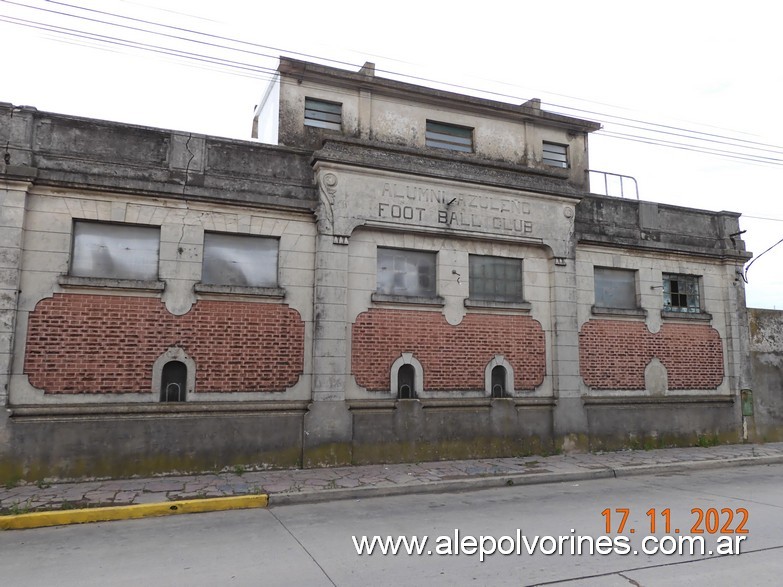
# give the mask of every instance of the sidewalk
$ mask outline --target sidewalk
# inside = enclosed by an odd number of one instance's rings
[[[759,445],[729,445],[706,448],[680,448],[588,454],[524,457],[342,467],[323,469],[258,471],[237,471],[194,475],[46,484],[25,484],[13,487],[0,488],[0,510],[4,514],[19,514],[37,511],[66,510],[99,506],[122,506],[136,504],[157,504],[180,500],[258,495],[269,495],[269,505],[275,505],[412,493],[467,490],[501,486],[570,481],[746,465],[783,463],[783,442]]]

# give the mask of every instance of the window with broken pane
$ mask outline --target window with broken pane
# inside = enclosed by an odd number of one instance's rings
[[[663,282],[664,310],[674,312],[697,313],[701,312],[699,289],[699,277],[693,275],[673,274],[663,273]]]

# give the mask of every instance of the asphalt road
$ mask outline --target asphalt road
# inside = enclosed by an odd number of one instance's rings
[[[0,533],[0,584],[19,586],[171,586],[232,585],[275,586],[468,585],[515,586],[544,584],[601,586],[742,585],[780,585],[783,574],[783,464],[558,484],[519,486],[465,493],[415,495],[275,507],[264,510],[248,510]],[[422,555],[357,555],[352,537],[428,536]],[[642,540],[649,535],[645,548],[670,551],[681,536],[703,537],[705,554],[685,555],[642,552]],[[470,554],[472,548],[490,550],[495,540],[506,554]],[[724,547],[739,548],[741,555],[717,555],[718,538]],[[564,554],[546,554],[560,541]],[[629,511],[622,532],[618,532],[625,508]],[[656,523],[656,534],[649,531],[652,518]],[[464,550],[453,555],[455,542]],[[570,554],[580,544],[583,554]],[[598,555],[598,549],[615,551]]]

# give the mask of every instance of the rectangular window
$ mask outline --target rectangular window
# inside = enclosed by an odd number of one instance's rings
[[[663,273],[663,281],[664,311],[692,313],[697,313],[701,312],[699,296],[699,276],[676,274],[671,274]]]
[[[377,252],[377,293],[391,295],[425,297],[436,297],[436,253],[429,252],[384,248],[378,247]]]
[[[274,238],[244,235],[217,233],[205,233],[202,272],[202,283],[212,285],[221,285],[247,287],[277,287],[278,257],[278,239]]]
[[[547,142],[543,142],[543,163],[552,166],[563,168],[568,168],[567,145]]]
[[[469,255],[469,299],[508,302],[523,302],[523,280],[522,259],[475,255]]]
[[[106,223],[76,220],[73,227],[73,248],[71,262],[70,275],[80,277],[137,280],[157,280],[160,236],[160,229],[156,227]]]
[[[334,130],[341,130],[342,115],[341,116],[342,104],[305,97],[305,116],[304,125],[309,126]]]
[[[473,152],[473,128],[426,120],[426,126],[425,143],[427,147],[431,147],[455,151],[468,152]]]
[[[636,285],[636,272],[632,270],[594,267],[595,306],[600,308],[633,309],[638,308]]]

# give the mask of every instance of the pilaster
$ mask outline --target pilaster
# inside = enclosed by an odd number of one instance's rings
[[[31,182],[0,180],[0,405],[8,405],[9,385],[13,361],[13,352],[15,336],[16,320],[22,261],[26,196]]]
[[[557,402],[553,412],[553,434],[556,446],[567,452],[588,450],[588,421],[581,395],[579,364],[579,349],[577,307],[576,299],[577,293],[575,262],[573,258],[554,258],[551,263],[551,290],[553,329],[551,334],[553,379],[554,391]]]

